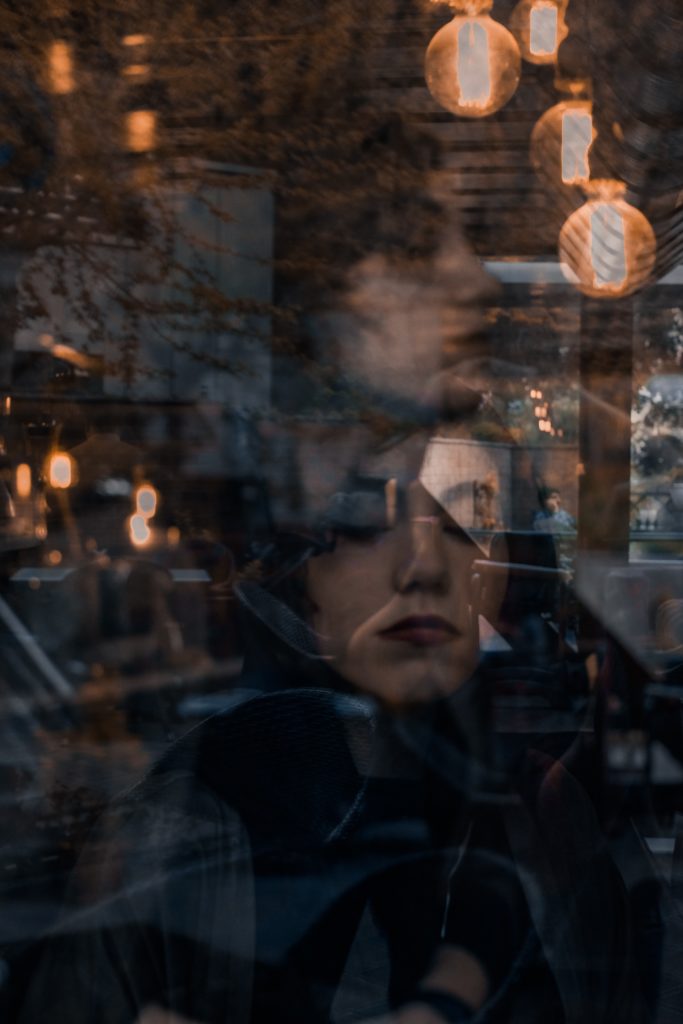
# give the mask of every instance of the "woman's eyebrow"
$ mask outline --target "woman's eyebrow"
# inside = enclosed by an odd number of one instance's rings
[[[392,483],[397,493],[405,489],[394,473],[388,470],[384,472],[354,473],[347,481],[343,491],[347,493],[370,493],[384,498],[387,486]]]

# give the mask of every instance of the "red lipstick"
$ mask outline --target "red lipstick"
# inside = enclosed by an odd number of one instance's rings
[[[415,615],[404,618],[387,629],[381,631],[378,635],[384,639],[395,641],[422,647],[442,645],[451,641],[455,638],[457,631],[449,622],[440,616],[432,615]]]

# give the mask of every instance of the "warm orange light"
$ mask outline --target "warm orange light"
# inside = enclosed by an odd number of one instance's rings
[[[31,496],[32,484],[32,478],[31,469],[28,464],[23,463],[16,466],[15,477],[15,483],[17,498],[25,500]]]
[[[68,489],[74,481],[74,468],[72,458],[65,452],[55,452],[50,457],[48,467],[48,480],[51,487],[55,489]]]
[[[79,351],[72,346],[59,343],[54,343],[49,345],[50,353],[56,358],[72,364],[82,369],[97,372],[102,372],[102,357],[90,355]]]
[[[140,485],[135,492],[135,500],[136,514],[143,516],[146,520],[152,518],[156,513],[158,498],[157,492],[151,484],[146,483]]]
[[[386,519],[387,526],[391,527],[395,526],[397,517],[398,487],[396,478],[391,478],[386,482],[385,487]]]
[[[530,150],[532,164],[539,177],[551,185],[585,186],[590,179],[590,151],[596,137],[592,112],[592,101],[585,99],[570,99],[557,104],[545,113],[536,124],[532,132]]]
[[[653,229],[643,214],[624,199],[625,187],[620,181],[592,181],[589,186],[589,201],[571,215],[562,228],[559,241],[560,263],[565,276],[585,294],[594,297],[617,298],[631,294],[648,281],[654,269],[656,253],[656,241]]]
[[[564,18],[564,14],[567,0],[521,0],[513,11],[510,20],[510,28],[518,44],[522,57],[529,62],[536,64],[550,64],[555,62],[560,44],[566,36],[568,31]]]
[[[491,102],[491,64],[488,34],[485,27],[475,19],[464,19],[457,32],[456,63],[456,73],[460,86],[460,103],[464,106],[478,108]]]
[[[542,0],[532,7],[530,13],[530,54],[538,58],[547,57],[554,57],[557,47],[559,12],[555,5],[547,0]]]
[[[425,73],[428,88],[437,102],[447,110],[465,117],[480,117],[489,115],[504,106],[516,90],[520,76],[520,58],[518,46],[510,32],[486,13],[491,8],[491,0],[454,0],[451,5],[461,12],[437,32],[430,43],[426,54]]]
[[[149,66],[144,64],[132,64],[124,67],[122,70],[123,75],[129,77],[141,77],[147,75],[149,72]]]
[[[150,36],[140,33],[138,34],[130,34],[123,37],[122,41],[124,45],[132,47],[137,46],[141,46],[148,42]]]
[[[52,93],[58,95],[66,95],[73,91],[75,86],[72,52],[70,44],[60,39],[51,43],[48,48],[47,55],[49,88]]]
[[[156,113],[151,110],[133,110],[126,115],[126,144],[128,151],[136,153],[142,153],[154,150],[156,143]]]
[[[143,547],[149,543],[152,535],[145,516],[136,513],[130,517],[128,524],[128,529],[131,542],[138,547]]]
[[[594,134],[592,112],[588,109],[579,109],[575,108],[565,110],[562,115],[562,181],[566,184],[585,184],[590,178],[589,152],[593,142]]]

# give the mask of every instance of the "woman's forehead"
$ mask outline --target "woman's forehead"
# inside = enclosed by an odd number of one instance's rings
[[[392,479],[404,487],[419,479],[421,469],[430,441],[430,436],[428,432],[419,431],[401,439],[377,451],[370,451],[364,454],[359,461],[358,476],[388,480]]]

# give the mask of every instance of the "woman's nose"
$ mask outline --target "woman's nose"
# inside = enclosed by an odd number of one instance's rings
[[[448,573],[443,544],[442,523],[439,516],[412,516],[402,533],[396,568],[396,586],[401,593],[416,589],[434,590],[443,593],[448,589]]]

